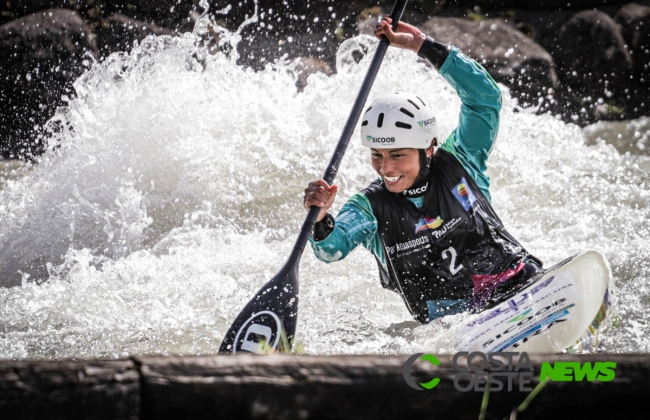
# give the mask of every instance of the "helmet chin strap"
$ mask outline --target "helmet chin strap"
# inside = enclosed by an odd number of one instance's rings
[[[414,184],[419,184],[420,181],[428,179],[429,169],[430,171],[430,166],[432,158],[436,151],[437,145],[437,140],[438,139],[434,138],[431,143],[431,147],[433,148],[431,157],[427,157],[426,153],[426,149],[419,149],[420,170],[419,173],[418,178]]]
[[[419,150],[420,165],[420,169],[419,173],[418,180],[416,180],[416,184],[420,179],[425,178],[425,180],[428,176],[432,157],[427,157],[426,152],[423,148]]]
[[[432,157],[427,157],[425,149],[419,149],[420,170],[418,174],[418,177],[415,181],[409,188],[405,189],[402,193],[406,196],[413,198],[421,197],[425,195],[428,185],[428,178],[431,161]]]

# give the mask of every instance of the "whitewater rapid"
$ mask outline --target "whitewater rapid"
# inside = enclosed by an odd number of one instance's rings
[[[308,181],[321,177],[339,138],[373,53],[356,63],[351,54],[357,43],[375,47],[375,39],[362,35],[346,42],[339,52],[335,75],[312,74],[304,91],[299,94],[289,65],[278,62],[257,73],[234,64],[234,57],[207,53],[191,32],[178,37],[148,37],[129,54],[119,53],[95,64],[73,84],[77,95],[49,121],[49,148],[37,164],[0,161],[0,305],[0,359],[118,358],[138,354],[215,354],[228,327],[253,294],[281,268],[289,254],[306,214],[300,198]],[[548,266],[584,249],[598,249],[610,260],[616,281],[620,326],[604,334],[600,350],[621,353],[650,352],[650,289],[649,238],[650,154],[644,147],[621,151],[593,130],[588,139],[579,127],[520,109],[503,86],[504,101],[499,136],[488,165],[494,206],[508,230]],[[361,247],[340,263],[323,264],[307,249],[301,260],[299,318],[296,339],[308,354],[404,354],[426,351],[433,338],[463,315],[421,325],[412,321],[399,296],[380,287],[373,256]],[[410,52],[389,49],[368,100],[390,91],[414,91],[436,105],[441,134],[451,132],[457,122],[461,102],[444,79]],[[362,147],[355,132],[335,181],[341,186],[335,209],[375,178],[367,149]]]

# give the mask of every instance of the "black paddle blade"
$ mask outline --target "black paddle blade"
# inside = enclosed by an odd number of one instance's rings
[[[296,329],[298,308],[298,264],[286,264],[279,273],[263,286],[240,313],[226,334],[222,342],[219,353],[234,354],[243,352],[256,353],[271,350],[288,351]]]

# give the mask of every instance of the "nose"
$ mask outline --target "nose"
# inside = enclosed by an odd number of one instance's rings
[[[394,163],[389,159],[383,159],[380,169],[382,174],[390,176],[395,167]]]

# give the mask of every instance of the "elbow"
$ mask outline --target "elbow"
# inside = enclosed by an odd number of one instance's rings
[[[486,92],[486,95],[482,99],[482,105],[487,113],[492,115],[498,119],[502,106],[502,99],[500,90],[497,87],[494,91]]]
[[[499,114],[502,107],[502,100],[500,91],[499,90],[498,98],[494,105],[495,112],[498,114]]]
[[[502,104],[502,93],[500,89],[496,83],[492,79],[491,81],[490,88],[485,91],[484,99],[484,103],[494,109],[498,112],[501,110]]]
[[[324,262],[329,263],[337,261],[344,259],[347,253],[342,252],[342,250],[327,249],[314,247],[313,249],[316,256],[319,260]]]

